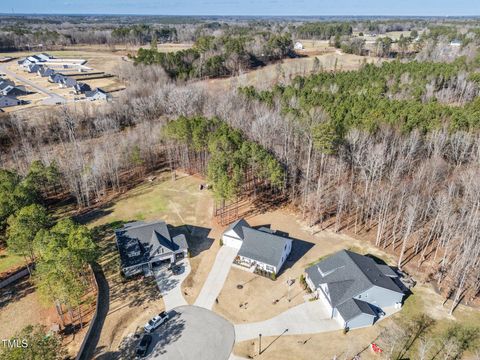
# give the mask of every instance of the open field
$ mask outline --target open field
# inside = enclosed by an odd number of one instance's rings
[[[332,51],[331,49],[321,55],[309,56],[291,59],[286,59],[275,64],[271,64],[245,73],[240,75],[228,78],[214,79],[210,79],[204,81],[209,89],[220,92],[233,88],[241,86],[254,86],[260,89],[267,89],[277,83],[287,83],[297,76],[305,76],[314,72],[314,62],[316,57],[319,61],[319,69],[316,71],[345,71],[356,70],[366,63],[379,63],[389,60],[366,56],[360,56],[352,54],[345,54],[338,50]]]

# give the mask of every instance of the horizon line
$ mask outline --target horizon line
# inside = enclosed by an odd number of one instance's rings
[[[157,16],[170,17],[246,17],[244,18],[253,17],[282,17],[286,18],[291,17],[307,17],[311,18],[324,17],[362,17],[366,18],[373,17],[413,18],[469,18],[471,19],[480,18],[480,14],[476,15],[404,15],[382,14],[356,15],[323,14],[309,15],[291,15],[259,14],[255,15],[251,14],[250,15],[232,14],[144,14],[140,13],[136,14],[116,13],[14,13],[0,12],[0,16],[138,16],[153,17]]]

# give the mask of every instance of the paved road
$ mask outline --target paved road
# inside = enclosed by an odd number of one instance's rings
[[[265,321],[253,323],[235,325],[236,342],[257,338],[260,333],[264,336],[274,336],[283,334],[285,332],[285,335],[306,334],[325,332],[338,330],[342,328],[334,319],[330,319],[323,305],[318,301],[309,301],[292,308],[284,312],[277,316]]]
[[[6,74],[10,78],[12,78],[20,82],[28,85],[38,91],[48,96],[48,98],[43,101],[44,104],[49,105],[60,103],[65,103],[67,99],[53,92],[48,89],[33,82],[9,70],[4,64],[0,64],[0,70]]]
[[[109,312],[110,291],[109,286],[102,269],[96,262],[92,267],[94,271],[94,275],[98,286],[98,299],[95,319],[89,326],[89,328],[81,346],[79,353],[77,355],[76,360],[87,360],[92,358],[100,337],[104,322]]]
[[[209,310],[195,306],[181,306],[172,310],[173,316],[153,334],[154,339],[150,348],[152,349],[146,359],[151,360],[155,359],[168,360],[225,360],[229,359],[234,343],[235,334],[233,325],[222,317]]]
[[[228,246],[222,246],[217,255],[213,266],[205,282],[195,303],[195,305],[211,310],[221,290],[227,277],[233,261],[239,250]]]
[[[177,266],[180,267],[180,272],[175,275],[164,267],[158,269],[154,271],[155,278],[161,294],[162,294],[166,310],[170,310],[178,306],[187,305],[187,303],[183,296],[181,289],[181,284],[191,271],[191,269],[188,258],[185,258],[177,262]]]

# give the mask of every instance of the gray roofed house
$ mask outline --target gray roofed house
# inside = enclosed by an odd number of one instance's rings
[[[149,274],[154,264],[163,262],[174,263],[176,259],[187,255],[188,251],[188,245],[185,236],[181,234],[172,237],[169,229],[167,225],[164,221],[157,221],[153,222],[136,222],[127,224],[115,231],[117,245],[120,255],[123,273],[127,276],[131,276],[142,272]]]
[[[74,87],[75,90],[77,94],[82,94],[88,92],[86,91],[91,91],[91,87],[87,84],[82,82],[78,82]]]
[[[91,91],[86,91],[85,94],[86,98],[90,100],[90,101],[101,100],[109,100],[111,97],[107,92],[100,88],[96,88],[95,90]]]
[[[49,77],[55,74],[55,71],[52,69],[44,66],[36,73],[42,77]]]
[[[254,271],[267,276],[276,275],[280,272],[282,266],[290,253],[292,244],[292,239],[282,236],[277,235],[274,231],[266,228],[256,229],[252,228],[245,220],[241,219],[230,225],[223,234],[222,239],[224,245],[239,249],[238,253],[235,259],[235,263],[242,266],[250,268]]]
[[[22,103],[22,101],[10,96],[6,96],[0,95],[0,108],[14,106],[23,104]]]
[[[401,307],[404,294],[395,281],[398,276],[391,268],[386,265],[377,264],[372,258],[346,250],[342,250],[322,260],[318,263],[306,269],[306,282],[315,295],[320,298],[329,311],[332,317],[336,319],[346,327],[350,328],[371,325],[383,312],[382,308],[391,307]]]

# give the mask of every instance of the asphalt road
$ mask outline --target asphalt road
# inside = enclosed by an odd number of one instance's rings
[[[65,98],[53,92],[48,89],[33,82],[7,69],[6,64],[0,64],[0,71],[6,74],[10,79],[14,79],[18,82],[27,85],[41,93],[43,93],[49,97],[43,101],[43,104],[48,105],[53,105],[59,103],[65,103],[67,102]]]
[[[153,334],[154,339],[151,345],[146,359],[151,360],[155,359],[170,360],[225,360],[229,359],[234,343],[235,337],[234,328],[232,324],[222,317],[209,310],[195,306],[187,306],[179,306],[170,312],[171,318],[163,325],[158,328]]]

